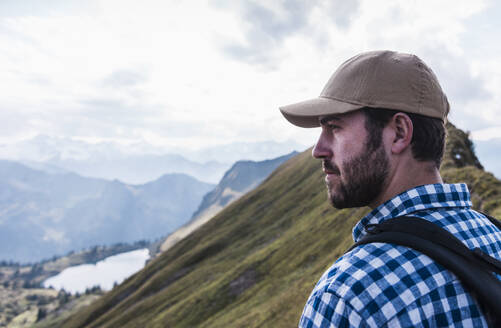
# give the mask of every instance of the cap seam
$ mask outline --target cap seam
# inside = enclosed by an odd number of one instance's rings
[[[357,102],[349,101],[338,98],[325,96],[319,96],[319,98],[324,98],[328,99],[342,102],[354,105],[364,106],[365,107],[378,108],[378,107],[390,109],[405,112],[414,112],[407,109],[403,108],[400,107],[396,108],[397,106],[393,107],[389,104],[388,103],[382,104],[373,104]],[[420,106],[419,108],[418,106],[419,110],[421,110]],[[295,114],[293,115],[298,115],[296,114]],[[310,116],[308,115],[307,115],[305,116]],[[419,99],[418,102],[419,104]]]
[[[370,105],[366,104],[359,102],[349,101],[347,100],[334,97],[330,97],[322,95],[318,97],[321,98],[325,98],[327,99],[334,100],[350,104],[355,105],[369,106]]]
[[[423,105],[425,92],[424,90],[425,86],[425,79],[424,68],[422,64],[418,61],[417,60],[417,64],[419,71],[420,80],[419,83],[420,87],[419,94],[418,105],[418,109],[419,113],[422,113],[423,109]]]

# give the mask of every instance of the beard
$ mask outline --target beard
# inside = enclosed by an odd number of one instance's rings
[[[380,195],[382,191],[389,172],[389,161],[382,145],[371,151],[365,146],[363,151],[358,155],[342,163],[342,171],[325,159],[323,163],[324,168],[338,175],[337,181],[326,181],[329,200],[334,207],[339,209],[366,206],[370,204]]]

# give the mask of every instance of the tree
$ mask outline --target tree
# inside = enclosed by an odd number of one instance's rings
[[[68,303],[70,296],[70,294],[65,291],[64,288],[60,290],[57,297],[59,301],[59,304],[62,305]]]
[[[36,322],[37,322],[45,318],[47,314],[47,313],[46,309],[42,308],[38,308],[37,317]]]

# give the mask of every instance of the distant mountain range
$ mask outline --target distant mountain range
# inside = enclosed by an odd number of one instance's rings
[[[155,239],[168,235],[161,248],[165,249],[204,223],[224,207],[261,183],[276,167],[297,153],[292,153],[272,160],[258,161],[239,161],[228,170],[217,186],[199,181],[185,174],[167,174],[154,181],[140,185],[126,184],[117,180],[112,181],[95,178],[87,178],[48,163],[30,162],[26,165],[14,161],[0,160],[0,260],[11,260],[19,262],[35,262],[57,255],[99,245]],[[179,163],[181,169],[188,167],[182,158]]]
[[[217,183],[223,176],[224,172],[230,168],[232,164],[239,160],[252,160],[259,161],[277,157],[295,150],[306,148],[291,141],[278,143],[271,141],[252,143],[234,143],[195,150],[191,150],[173,147],[167,148],[154,146],[143,141],[126,144],[121,144],[117,142],[105,142],[93,143],[67,138],[40,135],[33,138],[9,144],[0,144],[0,159],[19,161],[33,168],[50,172],[61,171],[71,171],[83,176],[112,180],[117,179],[128,184],[140,184],[154,180],[167,173],[184,173],[208,183]]]
[[[136,155],[124,156],[101,159],[88,159],[82,160],[69,158],[65,159],[59,157],[53,158],[44,163],[50,168],[57,167],[70,171],[75,172],[83,176],[107,179],[116,179],[132,184],[139,184],[154,180],[165,174],[178,173],[189,175],[201,181],[209,183],[216,183],[228,168],[229,164],[212,161],[211,162],[199,163],[191,161],[179,155],[169,154],[164,155],[147,154],[143,155]],[[26,165],[34,165],[31,163],[26,163]]]
[[[162,243],[160,247],[160,251],[164,251],[205,223],[231,203],[238,199],[243,195],[256,187],[261,183],[280,165],[292,157],[298,154],[296,151],[291,153],[274,159],[261,161],[238,161],[226,172],[224,176],[218,184],[212,191],[205,195],[201,203],[189,222],[168,236]]]
[[[83,177],[73,173],[57,172],[50,173],[34,169],[12,161],[0,160],[0,260],[29,261],[38,261],[56,254],[61,255],[70,251],[98,245],[158,238],[170,233],[188,221],[205,194],[213,189],[214,185],[202,182],[184,174],[167,174],[154,181],[140,185],[129,185],[116,180],[112,181]]]
[[[87,327],[222,327],[290,327],[297,326],[303,307],[311,291],[321,275],[353,242],[351,234],[353,226],[368,212],[369,208],[334,209],[328,203],[320,161],[312,159],[310,151],[305,151],[279,166],[262,184],[227,207],[205,224],[152,261],[142,270],[89,306],[73,314],[56,326],[68,328]],[[447,146],[441,173],[447,183],[466,182],[471,190],[474,207],[501,219],[501,182],[483,169],[466,134],[449,123]]]

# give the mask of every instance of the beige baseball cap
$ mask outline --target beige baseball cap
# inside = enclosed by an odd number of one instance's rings
[[[434,73],[421,59],[414,55],[389,51],[372,51],[360,54],[351,58],[342,64],[334,73],[329,80],[318,98],[286,106],[280,107],[282,113],[288,121],[295,125],[307,128],[319,126],[319,116],[345,113],[365,107],[393,109],[441,119],[445,122],[450,107],[447,99]]]

